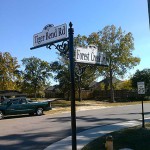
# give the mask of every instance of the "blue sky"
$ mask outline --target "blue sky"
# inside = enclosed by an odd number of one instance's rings
[[[29,48],[33,46],[33,35],[42,31],[43,27],[48,24],[53,24],[56,26],[66,23],[68,25],[71,20],[75,31],[74,35],[80,34],[81,35],[87,35],[87,36],[93,32],[96,32],[102,29],[108,25],[114,25],[117,27],[121,27],[126,32],[132,32],[134,38],[135,48],[133,55],[141,58],[141,63],[135,68],[128,72],[128,75],[132,75],[136,69],[150,68],[150,51],[150,35],[148,15],[148,11],[147,0],[73,0],[9,0],[1,0],[0,9],[0,52],[10,52],[12,56],[17,58],[20,65],[22,59],[34,56],[46,61],[51,62],[57,60],[58,56],[56,54],[57,50],[54,49],[50,50],[44,47],[31,51]]]

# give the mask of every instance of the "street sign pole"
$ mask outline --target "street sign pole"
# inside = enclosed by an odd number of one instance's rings
[[[77,150],[76,137],[76,118],[75,101],[75,91],[74,70],[74,46],[73,42],[74,29],[72,28],[72,24],[70,21],[69,26],[70,28],[68,29],[69,35],[69,39],[67,36],[67,28],[66,24],[65,24],[55,27],[51,24],[44,27],[43,31],[34,35],[33,38],[33,45],[35,46],[30,48],[31,50],[45,46],[47,47],[45,48],[51,49],[51,46],[55,46],[56,49],[62,54],[68,55],[67,54],[68,48],[69,46],[69,54],[70,68],[70,72],[71,90],[71,119],[72,137],[72,150]],[[62,44],[59,44],[59,42],[62,42]]]
[[[68,31],[69,33],[69,52],[70,68],[70,73],[71,89],[71,118],[72,134],[72,150],[76,150],[77,149],[76,146],[76,117],[75,102],[75,88],[74,73],[75,75],[74,70],[74,52],[73,39],[74,29],[72,28],[72,24],[70,21],[69,26],[70,27]]]
[[[138,94],[140,95],[144,95],[145,93],[145,86],[144,82],[137,82],[138,90]],[[144,112],[143,99],[142,100],[142,127],[145,128],[145,121],[144,116]]]
[[[142,98],[142,127],[145,128],[145,124],[144,113],[143,100]]]
[[[149,27],[150,25],[150,0],[147,0],[148,6],[148,11],[149,23]]]

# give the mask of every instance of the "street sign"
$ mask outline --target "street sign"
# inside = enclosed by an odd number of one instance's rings
[[[55,27],[53,25],[49,26],[46,26],[43,30],[42,32],[35,34],[34,33],[33,40],[33,47],[41,47],[46,45],[50,43],[54,43],[55,42],[60,41],[67,38],[67,25],[65,24],[60,25]]]
[[[69,25],[68,34],[68,38],[67,35],[67,25],[65,24],[55,27],[51,24],[48,25],[44,27],[43,31],[40,33],[35,34],[33,37],[33,47],[30,48],[31,50],[45,46],[50,49],[52,47],[50,46],[55,46],[56,49],[60,52],[64,54],[66,54],[66,48],[65,50],[66,44],[63,43],[66,42],[68,43],[69,56],[70,68],[70,73],[71,91],[71,120],[72,138],[72,150],[76,150],[77,149],[76,134],[76,117],[75,100],[75,91],[74,68],[74,30],[72,27],[73,25],[70,21]],[[58,42],[63,42],[60,44],[58,44]]]
[[[144,82],[137,82],[138,90],[138,94],[145,94],[145,86]]]
[[[89,45],[87,48],[79,47],[76,48],[76,51],[75,62],[82,63],[91,64],[95,64],[104,66],[108,66],[108,62],[106,58],[106,53],[102,52],[99,52],[97,47],[93,45]]]

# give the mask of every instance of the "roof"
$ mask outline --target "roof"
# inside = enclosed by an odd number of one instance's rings
[[[94,81],[90,83],[92,84],[89,85],[89,88],[93,88],[98,87],[101,83],[108,84],[109,84],[110,80],[110,78],[106,78],[104,79],[99,82]],[[120,80],[114,77],[113,76],[112,83],[115,83],[124,82]]]
[[[49,87],[44,90],[46,91],[53,91],[55,88],[55,86],[49,86]]]
[[[106,77],[106,78],[100,81],[99,83],[104,83],[105,84],[110,82],[110,78]],[[112,83],[123,82],[120,80],[115,77],[112,78]]]
[[[94,81],[90,83],[89,87],[91,88],[99,83],[99,82]]]
[[[15,90],[0,90],[0,96],[25,96],[27,95],[19,91]]]

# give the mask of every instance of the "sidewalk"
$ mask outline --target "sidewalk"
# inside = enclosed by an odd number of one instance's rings
[[[97,138],[109,133],[120,130],[124,128],[131,127],[142,124],[142,121],[140,120],[136,121],[129,121],[122,123],[113,124],[99,127],[90,129],[79,133],[77,133],[77,150],[81,150],[85,145]],[[68,137],[59,141],[55,143],[54,143],[43,150],[70,150],[72,149],[71,136]],[[150,118],[145,118],[145,122],[148,121],[150,121]]]

